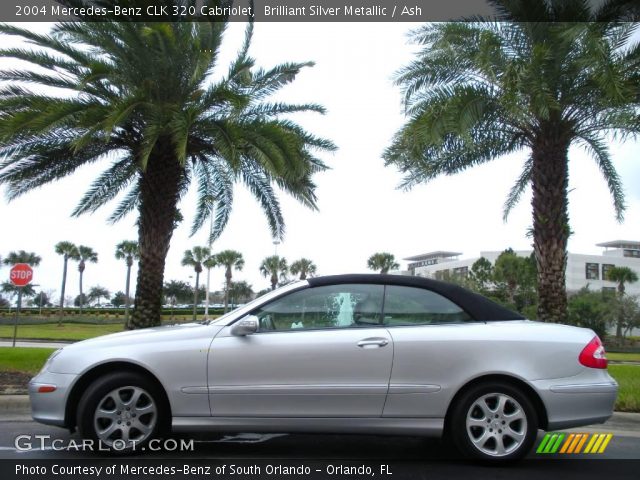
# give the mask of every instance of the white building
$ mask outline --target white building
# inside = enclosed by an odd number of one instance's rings
[[[591,290],[616,290],[617,284],[606,279],[606,271],[612,267],[628,267],[635,271],[640,278],[640,242],[617,240],[596,245],[604,248],[601,254],[586,254],[568,253],[566,275],[566,287],[568,292],[575,292],[588,285]],[[437,251],[405,258],[408,263],[407,270],[399,273],[439,279],[446,275],[447,270],[449,274],[466,275],[473,265],[480,257],[465,259],[458,259],[462,254],[457,252]],[[640,282],[625,285],[627,295],[640,295]],[[481,252],[481,256],[494,263],[502,251],[488,251]],[[529,256],[533,251],[516,251],[515,253],[522,256]]]

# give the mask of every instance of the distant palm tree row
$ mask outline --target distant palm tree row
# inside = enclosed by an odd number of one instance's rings
[[[228,311],[233,275],[233,271],[242,271],[245,263],[242,253],[229,249],[213,254],[208,247],[196,246],[185,251],[181,263],[184,266],[192,267],[195,273],[195,283],[193,305],[193,315],[195,319],[199,302],[200,276],[204,269],[209,270],[218,267],[224,268],[225,274],[224,303],[224,313]],[[98,255],[92,248],[82,245],[77,246],[70,241],[61,241],[55,245],[55,252],[63,257],[63,270],[59,308],[61,319],[64,306],[68,264],[69,260],[78,261],[79,281],[79,305],[81,313],[87,299],[98,299],[109,295],[108,291],[100,287],[93,287],[89,296],[83,294],[83,275],[87,263],[97,263]],[[286,258],[276,255],[265,257],[259,267],[259,271],[265,278],[269,278],[272,290],[287,279],[288,273],[302,280],[317,274],[317,265],[309,258],[301,258],[288,265]],[[129,326],[130,292],[130,284],[131,268],[140,257],[138,244],[134,241],[122,241],[115,248],[115,259],[126,261],[125,322]],[[384,274],[399,268],[394,255],[384,252],[373,254],[367,261],[368,268]],[[22,251],[11,252],[2,260],[4,264],[27,263],[36,267],[42,259],[35,253]],[[207,285],[206,300],[208,306],[209,289]]]

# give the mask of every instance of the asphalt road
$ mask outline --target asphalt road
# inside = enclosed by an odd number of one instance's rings
[[[333,435],[264,435],[254,434],[202,435],[195,437],[176,437],[177,441],[194,439],[192,451],[146,451],[119,460],[131,464],[167,463],[168,459],[178,460],[177,465],[192,464],[226,466],[239,465],[262,470],[245,470],[245,475],[219,476],[215,478],[254,478],[258,479],[291,478],[323,479],[336,478],[362,478],[393,475],[392,480],[408,478],[424,479],[453,478],[493,479],[510,478],[541,478],[560,474],[565,478],[594,478],[611,480],[617,478],[636,478],[640,467],[640,432],[632,425],[632,430],[625,431],[601,426],[597,429],[580,429],[581,432],[614,431],[614,436],[604,453],[596,455],[542,455],[532,452],[526,461],[513,465],[497,467],[469,464],[458,459],[447,445],[435,439],[397,437]],[[2,474],[2,478],[32,478],[18,473],[13,468],[20,464],[35,465],[40,461],[61,461],[65,466],[88,460],[87,465],[106,460],[92,453],[50,447],[50,439],[60,439],[59,445],[72,445],[80,442],[79,437],[59,428],[41,425],[22,417],[0,419],[0,464],[9,476]],[[267,474],[264,464],[286,464],[310,466],[312,474],[306,475],[290,475],[280,476]],[[373,474],[363,473],[344,474],[341,470],[330,470],[359,465],[369,466]],[[20,435],[30,436],[22,441],[22,449],[31,441],[35,449],[23,450],[16,448],[15,439]],[[50,435],[43,450],[35,435]],[[182,478],[176,474],[164,478]],[[64,478],[88,478],[82,475]]]

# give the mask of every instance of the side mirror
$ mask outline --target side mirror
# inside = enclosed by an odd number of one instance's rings
[[[235,323],[231,328],[231,334],[235,336],[245,336],[253,334],[257,332],[259,327],[259,321],[257,317],[252,315],[248,315],[248,316]]]

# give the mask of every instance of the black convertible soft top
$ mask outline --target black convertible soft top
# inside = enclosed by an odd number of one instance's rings
[[[447,298],[458,305],[474,319],[480,321],[523,320],[525,317],[502,306],[480,295],[453,284],[435,280],[414,276],[379,274],[343,274],[310,278],[306,279],[311,287],[351,283],[393,285],[422,288],[430,290]]]

